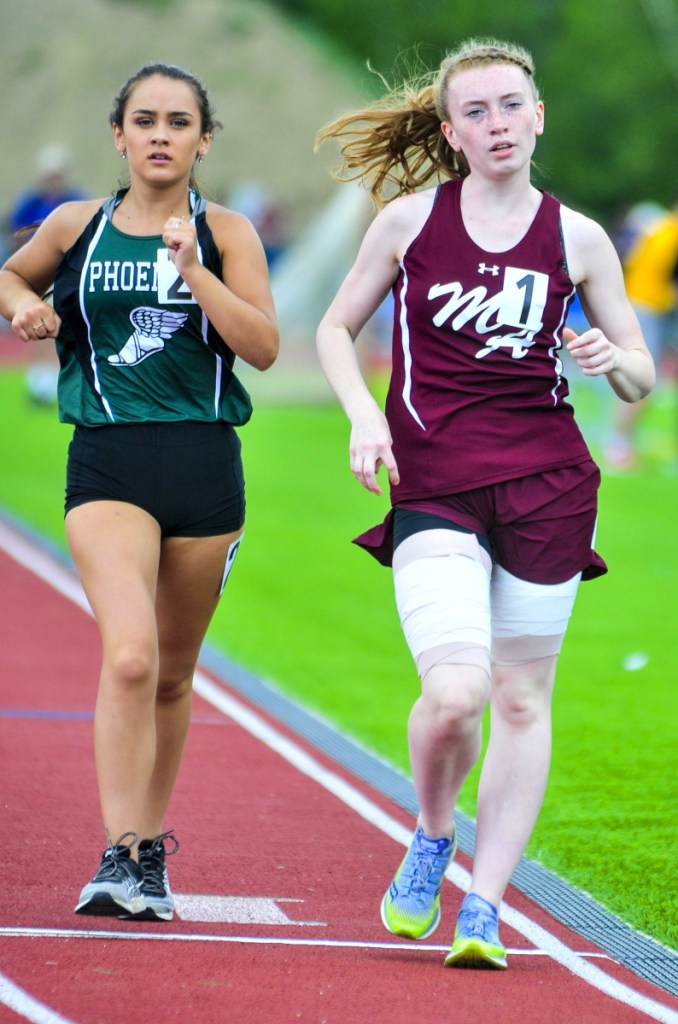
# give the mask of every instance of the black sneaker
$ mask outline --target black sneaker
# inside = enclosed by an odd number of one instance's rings
[[[139,863],[143,876],[141,892],[146,907],[140,916],[149,919],[171,920],[173,916],[174,898],[171,892],[165,862],[165,857],[174,854],[180,845],[171,830],[150,840],[142,840],[139,845]],[[164,840],[169,840],[174,844],[171,849],[166,849]]]
[[[143,874],[140,867],[131,857],[131,849],[137,841],[136,833],[129,832],[120,836],[115,845],[111,843],[111,839],[107,832],[110,847],[103,853],[101,864],[93,880],[83,888],[75,913],[110,916],[125,913],[134,916],[144,911],[145,904],[142,892]],[[128,839],[132,839],[128,844],[124,841]]]

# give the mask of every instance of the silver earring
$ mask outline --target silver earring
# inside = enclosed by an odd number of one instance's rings
[[[197,157],[198,163],[202,164],[204,161],[204,156],[200,155]]]
[[[127,157],[126,151],[122,150],[120,154],[122,159],[125,160]]]

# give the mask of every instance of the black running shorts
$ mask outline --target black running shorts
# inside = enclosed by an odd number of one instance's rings
[[[158,521],[163,536],[210,536],[234,532],[244,526],[245,498],[240,439],[231,425],[220,422],[178,422],[113,425],[98,427],[76,427],[69,447],[65,507],[66,513],[78,505],[99,500],[123,501],[141,507]]]

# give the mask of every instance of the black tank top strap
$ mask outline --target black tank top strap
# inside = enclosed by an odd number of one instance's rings
[[[109,197],[104,203],[102,207],[102,211],[107,218],[111,220],[114,209],[119,203],[122,197],[120,192]]]
[[[189,193],[189,203],[192,215],[195,218],[205,213],[207,208],[207,202],[196,190],[191,190]]]
[[[106,199],[101,209],[108,219],[111,220],[113,212],[120,203],[129,189],[124,187]]]

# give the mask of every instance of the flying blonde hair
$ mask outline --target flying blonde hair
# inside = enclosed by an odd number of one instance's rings
[[[464,155],[453,150],[441,132],[441,122],[448,119],[446,100],[449,81],[460,71],[497,64],[512,64],[518,66],[529,80],[535,100],[539,98],[534,79],[534,63],[530,52],[516,45],[491,38],[471,38],[444,57],[439,69],[411,78],[392,88],[383,76],[378,74],[387,91],[384,96],[361,110],[342,115],[321,129],[316,138],[316,148],[333,138],[339,141],[342,165],[333,175],[337,181],[361,180],[365,185],[378,209],[401,195],[414,192],[432,179],[459,178],[468,175],[469,167]]]

